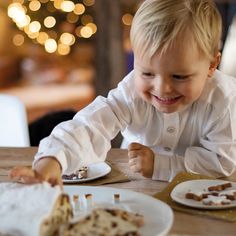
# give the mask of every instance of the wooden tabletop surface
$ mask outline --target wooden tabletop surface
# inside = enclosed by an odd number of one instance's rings
[[[195,235],[220,236],[224,235],[227,236],[236,235],[236,222],[232,223],[200,216],[174,211],[174,222],[171,230],[168,235],[171,236],[180,236]],[[168,183],[166,182],[155,181],[148,179],[144,178],[137,174],[132,174],[128,168],[127,159],[127,151],[119,149],[112,149],[108,154],[108,161],[110,162],[120,170],[130,176],[131,182],[109,184],[105,185],[117,188],[127,189],[140,192],[151,195],[163,190]],[[37,150],[37,147],[32,147],[28,148],[0,148],[0,182],[9,181],[8,176],[9,171],[13,166],[20,165],[31,165],[33,157]],[[236,181],[236,175],[233,175],[228,179]]]

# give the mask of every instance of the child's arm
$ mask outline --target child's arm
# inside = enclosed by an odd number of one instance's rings
[[[128,150],[129,164],[130,168],[133,172],[137,172],[142,174],[145,177],[151,178],[153,174],[154,162],[154,155],[153,151],[149,148],[141,144],[137,143],[132,143],[128,146]]]
[[[61,171],[61,167],[59,163],[55,158],[51,157],[46,157],[41,159],[34,164],[33,168],[18,166],[12,169],[10,173],[10,177],[17,180],[19,182],[30,184],[46,181],[52,184],[53,185],[59,185],[62,187]]]
[[[104,161],[106,159],[107,153],[111,147],[111,141],[120,131],[125,129],[131,122],[131,118],[132,112],[136,112],[135,105],[133,101],[133,97],[138,95],[133,95],[134,91],[133,89],[134,83],[133,72],[126,77],[128,78],[120,82],[118,88],[110,91],[108,97],[106,98],[99,96],[90,104],[78,112],[73,119],[63,122],[55,127],[50,135],[42,140],[40,142],[38,151],[35,157],[36,161],[45,156],[52,156],[56,158],[61,165],[63,175],[64,174],[71,174],[83,166],[89,165],[93,163]],[[141,110],[144,112],[145,108]]]

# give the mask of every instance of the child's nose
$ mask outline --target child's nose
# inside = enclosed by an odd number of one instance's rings
[[[170,93],[173,89],[172,81],[168,78],[164,77],[160,77],[156,78],[155,86],[155,90],[159,91],[159,94],[163,94]]]

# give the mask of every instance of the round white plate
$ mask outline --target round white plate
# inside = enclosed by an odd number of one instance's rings
[[[64,186],[64,191],[70,195],[71,201],[74,194],[78,194],[81,201],[85,201],[84,194],[92,194],[93,198],[92,202],[94,207],[98,207],[100,206],[120,208],[129,211],[141,214],[144,216],[144,226],[140,230],[141,235],[150,236],[162,236],[167,234],[171,228],[173,221],[173,212],[171,208],[165,203],[150,196],[140,193],[128,190],[121,189],[108,187],[81,186]],[[113,203],[113,198],[114,194],[120,194],[120,203],[116,204]]]
[[[232,201],[229,205],[205,205],[200,201],[193,200],[191,199],[187,199],[185,198],[185,194],[192,191],[195,192],[210,192],[207,190],[209,186],[213,186],[222,184],[230,182],[230,181],[216,180],[200,179],[202,180],[194,180],[183,182],[175,186],[171,193],[171,198],[175,201],[181,204],[191,207],[203,209],[225,209],[229,208],[236,207],[236,200]],[[231,182],[232,183],[232,187],[230,188],[225,189],[227,190],[236,189],[236,184],[235,182]]]
[[[88,166],[87,178],[81,179],[72,179],[74,180],[63,179],[63,183],[79,183],[86,182],[103,177],[104,176],[111,172],[111,167],[107,164],[104,162],[99,162],[101,163],[96,163],[89,165]]]

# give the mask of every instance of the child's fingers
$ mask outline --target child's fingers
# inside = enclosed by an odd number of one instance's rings
[[[144,146],[138,143],[134,142],[129,144],[128,149],[129,151],[134,150],[138,150],[142,148]]]
[[[129,160],[129,165],[132,172],[140,172],[141,171],[141,167],[140,158],[138,157],[134,158],[133,158]]]
[[[10,174],[9,174],[11,178],[18,177],[26,176],[31,177],[35,177],[35,173],[34,172],[31,168],[23,166],[16,166],[18,167],[14,167],[10,172]]]
[[[17,179],[15,180],[18,182],[25,184],[30,184],[39,183],[42,181],[39,179],[34,177],[26,176],[22,176]]]
[[[12,169],[9,175],[10,177],[11,178],[16,181],[21,183],[30,184],[37,183],[41,182],[41,179],[36,175],[35,171],[28,167],[18,166]]]
[[[129,160],[129,165],[132,166],[136,165],[137,161],[137,158],[133,158]]]
[[[133,151],[135,150],[131,151],[128,151],[128,158],[131,159],[136,158],[138,155],[138,151]]]
[[[22,166],[18,166],[16,167],[15,167],[11,170],[9,175],[11,179],[12,179],[17,182],[26,184],[30,184],[39,183],[43,181],[48,181],[52,186],[59,185],[63,190],[63,185],[62,180],[60,176],[53,178],[50,179],[44,178],[35,170],[34,170],[29,167]]]

